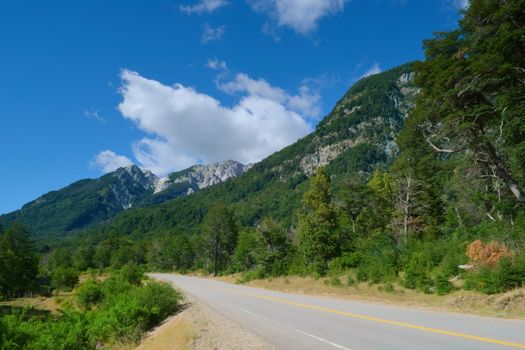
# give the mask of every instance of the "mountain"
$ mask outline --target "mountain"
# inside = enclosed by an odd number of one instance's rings
[[[86,179],[78,181],[62,189],[50,192],[26,204],[19,210],[0,216],[0,221],[5,227],[13,222],[21,222],[28,226],[35,237],[50,236],[62,236],[70,232],[100,223],[110,219],[122,211],[135,207],[158,203],[178,197],[183,196],[242,174],[249,166],[230,160],[209,165],[197,165],[182,171],[173,173],[167,177],[161,179],[149,171],[133,165],[118,169],[97,179]]]
[[[153,204],[158,204],[177,197],[191,194],[197,191],[223,182],[230,178],[239,176],[251,168],[253,164],[246,165],[232,160],[220,162],[207,165],[196,165],[184,170],[170,174],[169,176],[160,179],[155,186],[154,194],[141,203],[142,207]]]
[[[81,180],[63,189],[51,192],[23,206],[20,210],[1,216],[0,221],[5,226],[14,221],[19,221],[27,225],[35,236],[47,240],[52,237],[63,237],[72,232],[107,222],[99,232],[115,232],[139,236],[169,229],[189,231],[196,230],[209,206],[217,202],[223,202],[233,209],[242,225],[249,226],[268,215],[287,225],[291,225],[310,177],[318,166],[325,164],[337,187],[338,180],[349,178],[366,179],[378,167],[386,167],[397,155],[396,138],[414,102],[414,98],[418,91],[413,82],[412,64],[406,64],[391,70],[362,79],[352,86],[329,114],[318,125],[314,132],[254,165],[244,165],[233,161],[229,161],[207,165],[197,165],[160,179],[150,172],[141,170],[137,165],[119,169],[98,179]]]
[[[97,232],[102,234],[112,232],[140,237],[170,230],[186,232],[197,231],[200,224],[210,205],[219,202],[226,204],[233,210],[243,226],[252,226],[262,218],[270,216],[288,226],[294,222],[294,216],[301,203],[302,196],[308,185],[309,178],[318,166],[325,165],[335,184],[346,178],[367,179],[376,168],[385,167],[394,160],[398,152],[395,140],[414,103],[414,98],[418,92],[413,82],[412,64],[406,64],[391,70],[365,78],[354,84],[337,104],[330,114],[321,121],[314,132],[256,164],[241,176],[215,186],[204,189],[191,196],[179,198],[157,205],[129,210],[120,214],[110,223]]]

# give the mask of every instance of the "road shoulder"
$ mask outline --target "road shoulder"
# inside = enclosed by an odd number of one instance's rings
[[[240,325],[232,321],[190,295],[185,295],[186,307],[183,311],[167,320],[159,327],[150,333],[137,349],[138,350],[219,350],[276,350],[276,348],[265,339],[247,330]]]

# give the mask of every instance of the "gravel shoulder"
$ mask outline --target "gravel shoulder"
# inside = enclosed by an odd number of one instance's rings
[[[237,323],[232,321],[202,302],[189,295],[185,295],[186,306],[184,310],[166,321],[160,326],[149,334],[136,350],[191,350],[277,350],[272,344],[262,337],[245,329]]]

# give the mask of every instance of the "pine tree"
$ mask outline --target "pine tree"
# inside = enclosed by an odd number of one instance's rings
[[[329,260],[337,255],[339,239],[338,224],[338,213],[332,199],[331,186],[331,182],[324,167],[319,167],[315,175],[311,178],[309,191],[305,193],[303,198],[304,214],[301,215],[299,221],[299,249],[303,254],[308,264],[318,265],[323,273],[327,269]]]
[[[216,277],[221,269],[227,265],[236,247],[238,230],[233,214],[222,204],[217,204],[210,208],[204,220],[204,240],[208,258],[212,261],[214,274]]]
[[[29,233],[25,227],[19,224],[14,224],[0,235],[0,292],[4,295],[14,292],[17,293],[28,291],[33,287],[38,273],[38,256],[33,243],[30,238]]]

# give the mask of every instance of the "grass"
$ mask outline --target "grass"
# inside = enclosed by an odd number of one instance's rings
[[[191,349],[191,344],[196,334],[196,330],[194,329],[192,317],[188,310],[184,310],[178,314],[168,319],[161,325],[149,333],[139,346],[133,349],[140,350],[169,350],[174,349],[187,350]],[[113,349],[116,350],[125,350],[123,349]]]
[[[491,296],[475,292],[459,290],[443,296],[432,294],[425,294],[417,291],[404,288],[396,284],[381,284],[371,285],[354,281],[350,286],[347,284],[348,276],[343,275],[338,278],[341,284],[337,283],[333,277],[326,277],[320,278],[289,276],[285,277],[276,277],[269,279],[254,280],[244,284],[248,286],[299,294],[314,295],[398,305],[407,307],[431,309],[443,311],[462,312],[493,317],[525,319],[525,288],[519,289],[505,293]],[[218,276],[220,280],[231,283],[238,283],[240,275]]]
[[[21,308],[33,310],[34,314],[49,314],[57,316],[60,315],[60,310],[63,308],[61,304],[69,302],[72,297],[72,293],[61,293],[53,297],[36,296],[32,298],[24,298],[16,299],[8,301],[0,302],[0,314],[3,312],[8,312],[13,309]]]

